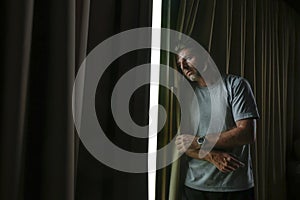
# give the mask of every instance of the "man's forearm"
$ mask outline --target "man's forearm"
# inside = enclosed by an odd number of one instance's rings
[[[210,153],[209,151],[204,157],[200,158],[199,155],[199,150],[190,150],[190,149],[186,151],[185,154],[190,157],[196,159],[200,160],[204,160],[208,161]]]
[[[221,149],[229,149],[244,145],[245,144],[249,144],[254,142],[255,140],[256,124],[255,120],[251,120],[253,121],[249,121],[246,123],[241,123],[236,127],[227,131],[223,132],[220,134],[207,134],[206,137],[206,146],[210,146],[214,144],[214,148]]]
[[[236,122],[236,127],[218,134],[208,134],[205,136],[205,140],[202,145],[199,141],[199,136],[195,136],[190,134],[182,134],[176,137],[176,142],[177,148],[180,152],[184,152],[187,150],[197,150],[202,149],[202,150],[215,148],[216,149],[229,149],[233,148],[247,144],[253,143],[255,141],[256,129],[256,119],[243,119],[245,120],[240,120]]]

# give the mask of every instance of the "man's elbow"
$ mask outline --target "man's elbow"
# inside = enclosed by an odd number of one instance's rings
[[[239,126],[237,127],[241,128],[242,131],[244,136],[244,144],[252,144],[256,142],[256,120],[254,119],[251,119],[243,121],[243,123],[238,124]]]
[[[250,131],[250,133],[248,133],[248,143],[251,144],[255,143],[256,141],[256,132],[254,131]]]
[[[256,129],[257,129],[256,125],[256,121],[255,118],[252,122],[250,127],[251,127],[249,131],[250,132],[249,135],[250,135],[249,138],[249,143],[252,144],[256,142]]]

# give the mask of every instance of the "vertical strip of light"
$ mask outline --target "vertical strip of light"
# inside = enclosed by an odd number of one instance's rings
[[[160,30],[161,26],[162,6],[162,0],[153,0],[152,9],[152,29],[153,27],[152,33],[151,58],[150,81],[150,102],[149,107],[151,110],[151,118],[149,118],[149,132],[148,153],[150,154],[157,151],[157,137],[158,117],[159,85],[154,83],[159,83],[159,79],[160,75],[159,67],[157,67],[160,63],[160,49],[161,39]],[[148,200],[155,200],[156,176],[156,170],[148,171]],[[156,155],[154,157],[149,155],[148,160],[148,169],[156,169]]]

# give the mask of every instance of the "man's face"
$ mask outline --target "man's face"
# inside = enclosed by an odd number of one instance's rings
[[[190,49],[184,49],[180,51],[177,58],[177,63],[178,65],[181,69],[184,75],[191,81],[197,81],[201,76],[199,72],[196,68],[198,64],[197,63],[197,58],[192,52]]]

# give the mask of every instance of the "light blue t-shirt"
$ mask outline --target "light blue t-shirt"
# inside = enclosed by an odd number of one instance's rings
[[[235,127],[235,122],[242,119],[251,118],[259,118],[256,102],[250,86],[247,80],[241,77],[230,75],[223,75],[223,82],[221,81],[208,87],[196,87],[195,90],[199,106],[199,113],[194,111],[197,109],[191,109],[191,118],[198,118],[200,124],[193,124],[193,126],[198,126],[197,136],[202,136],[211,133],[220,133]],[[230,150],[226,150],[226,152],[234,154],[239,160],[245,163],[245,167],[241,167],[234,171],[229,173],[223,173],[217,169],[214,165],[207,161],[195,159],[190,159],[188,163],[188,167],[185,185],[198,190],[220,192],[226,192],[246,190],[254,186],[251,157],[250,152],[250,145],[244,145]]]

